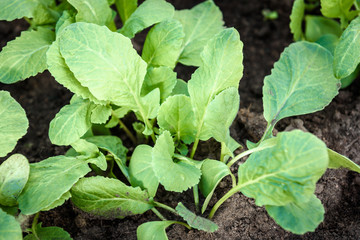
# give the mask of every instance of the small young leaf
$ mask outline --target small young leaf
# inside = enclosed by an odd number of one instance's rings
[[[43,227],[42,228],[41,223],[38,223],[35,229],[36,231],[36,237],[34,234],[30,234],[25,237],[24,240],[38,240],[57,239],[68,240],[72,240],[70,234],[61,228],[59,227]]]
[[[13,216],[9,215],[6,213],[0,208],[0,239],[3,240],[11,239],[12,240],[21,240],[22,238],[22,231],[20,225]]]
[[[144,96],[146,95],[156,88],[159,88],[160,92],[160,98],[161,102],[165,101],[165,100],[171,93],[177,81],[176,77],[176,73],[170,68],[165,66],[160,66],[162,67],[152,68],[153,67],[148,68],[143,84],[141,91],[141,95]]]
[[[0,165],[0,204],[6,206],[13,206],[17,205],[17,199],[24,187],[28,180],[29,176],[30,167],[27,159],[23,155],[19,154],[15,154],[11,156]]]
[[[73,17],[69,11],[65,10],[62,15],[57,22],[55,28],[56,37],[60,36],[61,31],[65,28],[71,24],[75,22],[75,18]]]
[[[187,84],[184,80],[180,79],[177,79],[177,81],[175,87],[174,87],[172,92],[171,95],[182,95],[189,96],[188,88]]]
[[[265,77],[263,91],[264,116],[267,122],[273,125],[278,121],[283,118],[291,116],[305,114],[321,110],[330,103],[333,98],[338,94],[338,90],[340,85],[340,81],[334,77],[332,70],[332,57],[331,53],[319,45],[314,43],[304,42],[298,42],[290,45],[281,55],[279,61],[275,63],[274,68],[269,76]]]
[[[356,17],[358,18],[354,19],[343,33],[340,38],[339,44],[336,46],[334,56],[334,73],[337,78],[343,78],[349,76],[356,68],[360,62],[360,21],[360,17]]]
[[[181,140],[188,144],[194,141],[195,135],[195,118],[194,113],[192,109],[190,98],[188,96],[180,95],[176,95],[168,98],[161,106],[158,113],[158,123],[161,128],[169,131],[173,135],[174,135],[177,141]]]
[[[130,161],[129,168],[129,172],[131,185],[135,187],[138,186],[143,189],[147,189],[148,192],[151,197],[155,196],[158,188],[159,182],[152,168],[152,148],[147,145],[140,145],[135,148]]]
[[[46,60],[46,53],[51,44],[55,40],[55,36],[54,32],[46,28],[39,27],[37,31],[26,31],[22,32],[21,36],[10,42],[2,50],[0,54],[0,82],[8,84],[14,83],[25,79],[35,75],[47,69]]]
[[[348,158],[330,149],[328,149],[329,159],[329,164],[328,168],[334,169],[345,168],[360,173],[360,166],[355,163]]]
[[[95,124],[102,124],[106,123],[110,116],[111,116],[112,110],[110,106],[98,105],[92,110],[91,115],[91,122]]]
[[[86,162],[94,164],[98,167],[104,172],[107,168],[107,162],[105,156],[101,153],[96,145],[83,139],[80,139],[70,145],[82,156],[78,158],[88,161]]]
[[[323,142],[313,135],[309,133],[305,133],[299,130],[294,130],[296,131],[279,133],[275,139],[269,139],[273,141],[276,140],[277,144],[273,147],[251,154],[245,163],[240,166],[238,172],[239,182],[237,188],[245,195],[255,199],[258,206],[266,205],[283,206],[292,202],[307,202],[314,192],[316,182],[324,173],[328,165],[328,155],[326,146]]]
[[[52,205],[55,201],[62,197],[64,193],[68,192],[73,185],[80,178],[84,176],[91,171],[86,161],[72,157],[56,156],[57,157],[52,157],[37,163],[30,164],[30,174],[29,179],[23,191],[18,199],[20,209],[23,214],[28,215],[33,214]]]
[[[39,6],[39,2],[38,1],[30,0],[1,0],[0,3],[0,20],[13,21],[11,20],[19,19],[24,17],[33,18],[35,9]]]
[[[200,230],[202,230],[208,232],[215,232],[218,228],[218,227],[215,223],[208,219],[198,216],[189,210],[180,202],[179,202],[176,208],[177,213],[193,228]]]
[[[208,42],[209,39],[213,37],[224,29],[223,25],[222,14],[220,10],[214,3],[212,0],[209,0],[199,4],[193,8],[189,10],[184,10],[176,11],[174,18],[178,20],[182,23],[184,30],[185,35],[183,47],[183,50],[179,59],[179,62],[185,65],[202,66],[202,59],[200,55],[204,47]]]
[[[68,0],[68,1],[77,11],[78,12],[76,16],[76,22],[83,22],[94,23],[100,25],[105,25],[111,21],[112,19],[112,13],[111,9],[108,4],[107,0]]]
[[[119,138],[115,136],[92,136],[94,137],[89,137],[85,139],[87,141],[94,144],[99,148],[112,154],[112,156],[116,159],[120,160],[125,163],[126,161],[126,154],[128,150],[123,144],[120,138]]]
[[[63,205],[66,200],[70,199],[71,195],[69,190],[68,192],[66,192],[57,200],[52,203],[52,204],[45,208],[40,211],[48,211],[57,207]]]
[[[174,153],[174,145],[172,137],[168,131],[164,131],[164,133],[159,136],[153,149],[152,158],[152,164],[153,170],[160,183],[164,186],[166,190],[171,191],[180,192],[184,191],[193,186],[199,183],[201,172],[197,167],[186,162],[181,161],[177,162],[173,162],[172,157]]]
[[[150,221],[152,222],[147,222],[140,225],[137,229],[137,239],[140,240],[147,240],[151,239],[155,240],[168,240],[165,229],[171,225],[177,223],[176,221]]]
[[[139,188],[135,188],[127,186],[119,180],[96,176],[98,177],[83,178],[77,182],[71,190],[72,197],[71,199],[74,204],[82,210],[89,213],[110,218],[123,218],[130,215],[141,214],[152,208],[152,206],[149,202],[147,193]]]
[[[202,213],[204,213],[213,194],[217,186],[224,177],[230,174],[230,171],[226,164],[222,162],[216,160],[212,160],[208,159],[209,160],[205,160],[201,168],[202,175],[200,180],[199,187],[202,193],[206,198],[202,207]]]
[[[26,133],[29,124],[24,110],[18,102],[10,96],[10,93],[6,91],[0,91],[0,158],[5,156],[14,149],[18,140]]]
[[[184,38],[184,34],[182,26],[180,22],[176,20],[169,20],[158,23],[154,26],[149,32],[146,38],[143,49],[142,54],[142,58],[151,66],[167,66],[173,69],[174,68],[182,50],[182,46]]]
[[[289,203],[283,206],[266,206],[266,209],[269,215],[284,229],[296,234],[303,234],[307,232],[313,232],[317,227],[324,219],[324,209],[322,204],[320,200],[313,194],[312,197],[306,202],[297,202]]]
[[[174,14],[174,7],[169,3],[163,0],[147,0],[138,7],[131,15],[127,20],[124,25],[120,30],[120,33],[129,38],[134,38],[135,34],[148,27],[159,22],[172,18]]]
[[[334,18],[341,18],[346,17],[346,16],[354,2],[354,0],[321,0],[321,12],[325,17]]]
[[[299,41],[302,40],[303,36],[302,24],[304,16],[305,10],[305,5],[304,0],[295,0],[293,4],[292,11],[290,17],[290,29],[292,34],[295,41]]]
[[[305,37],[307,41],[315,42],[316,41],[321,37],[326,34],[333,34],[339,37],[341,36],[342,30],[339,23],[334,20],[322,17],[323,16],[317,16],[307,15],[305,18],[305,23],[306,21],[305,28]]]
[[[137,0],[115,0],[116,7],[124,26],[125,23],[136,9],[137,7]]]
[[[52,143],[58,145],[68,145],[73,143],[79,139],[90,129],[91,125],[90,117],[91,111],[91,103],[87,100],[80,99],[72,103],[63,107],[56,115],[54,119],[50,122],[49,133],[49,137]]]

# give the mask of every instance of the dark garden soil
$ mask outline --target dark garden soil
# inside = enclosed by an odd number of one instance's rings
[[[167,232],[170,239],[336,239],[360,239],[360,175],[344,170],[328,170],[318,183],[316,193],[325,206],[325,219],[314,233],[308,233],[302,236],[292,234],[280,228],[267,214],[264,208],[255,206],[254,201],[240,194],[236,194],[223,204],[213,219],[219,226],[219,230],[211,234],[193,230],[188,230],[178,225],[170,227]],[[236,28],[240,33],[241,39],[244,43],[244,76],[240,83],[241,106],[238,116],[231,129],[232,136],[244,145],[246,139],[258,141],[265,128],[265,122],[262,116],[262,87],[264,77],[269,74],[274,63],[279,57],[284,48],[293,41],[288,27],[292,1],[264,0],[219,0],[215,3],[221,8],[226,26]],[[13,85],[0,85],[0,89],[10,91],[12,96],[25,108],[30,124],[27,135],[20,140],[14,152],[23,153],[32,163],[51,156],[63,154],[67,148],[53,146],[49,141],[47,132],[49,123],[62,106],[69,102],[71,93],[56,82],[49,73],[44,73]],[[313,133],[323,140],[329,147],[347,156],[360,165],[360,81],[358,80],[347,89],[343,90],[325,110],[314,114],[282,120],[277,127],[278,131],[289,130],[296,128]],[[62,206],[41,214],[39,220],[46,226],[59,226],[69,232],[74,239],[136,239],[136,228],[144,222],[158,219],[152,212],[120,220],[116,219],[100,219],[80,212],[69,201]],[[15,21],[11,23],[0,22],[0,48],[27,27],[23,21]],[[174,207],[180,201],[190,208],[193,204],[192,192],[188,191],[184,194],[170,194],[160,189],[157,199]],[[203,149],[198,154],[199,158],[212,157],[218,149],[218,145],[212,142],[199,146]],[[212,204],[230,189],[230,181],[226,178],[215,193]],[[190,8],[202,1],[182,0],[171,0],[177,9]],[[260,11],[264,9],[276,10],[280,16],[277,20],[265,21]],[[176,69],[180,78],[189,79],[194,68],[186,68],[181,66]],[[141,36],[137,36],[134,44],[141,45]],[[174,216],[163,214],[170,218]]]

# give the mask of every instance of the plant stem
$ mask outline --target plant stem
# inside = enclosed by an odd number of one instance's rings
[[[197,213],[198,213],[200,209],[199,208],[199,196],[198,185],[196,184],[193,188],[194,201],[195,205],[195,209]]]
[[[119,124],[121,127],[125,132],[130,139],[133,143],[134,144],[136,145],[137,141],[135,137],[131,132],[126,126],[120,119],[118,119],[119,123]]]
[[[32,232],[37,240],[41,240],[40,239],[37,234],[36,229],[36,225],[37,227],[38,220],[40,213],[39,211],[34,217],[31,230],[32,230]]]
[[[213,207],[209,215],[209,219],[213,219],[212,218],[217,210],[221,205],[224,202],[234,194],[238,191],[238,188],[233,187],[230,191],[223,196]]]
[[[155,208],[150,209],[163,221],[164,221],[168,220]]]
[[[236,185],[236,179],[234,175],[231,171],[230,171],[229,170],[232,181],[232,187],[234,188]]]
[[[199,138],[196,138],[194,143],[192,149],[190,156],[190,157],[192,160],[194,156],[199,143]]]
[[[226,155],[224,151],[225,145],[225,143],[223,142],[221,142],[221,150],[220,161],[223,162],[225,161],[225,155]]]
[[[155,207],[159,207],[167,210],[177,215],[178,215],[178,214],[175,209],[172,208],[166,205],[159,202],[154,201],[154,205]]]
[[[176,221],[173,223],[179,224],[184,226],[190,230],[192,229],[189,225],[183,222]]]

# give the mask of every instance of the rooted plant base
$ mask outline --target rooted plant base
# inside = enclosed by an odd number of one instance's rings
[[[360,235],[360,177],[346,170],[328,170],[317,186],[316,194],[324,204],[326,213],[324,221],[314,233],[308,233],[302,236],[294,235],[280,228],[267,214],[265,209],[256,206],[252,200],[240,194],[236,194],[223,204],[220,211],[215,215],[214,220],[219,226],[219,230],[212,234],[188,229],[177,225],[170,227],[167,232],[169,239],[316,239],[357,239]],[[237,140],[241,139],[258,140],[265,129],[266,123],[262,116],[262,88],[264,76],[268,75],[274,62],[279,58],[280,52],[292,42],[288,24],[292,2],[271,0],[265,1],[225,0],[215,2],[222,10],[226,26],[236,28],[240,33],[244,46],[244,76],[240,83],[241,106],[239,116],[232,126],[232,136]],[[60,86],[47,72],[34,78],[12,85],[0,85],[1,89],[10,91],[12,95],[25,109],[28,114],[30,125],[27,135],[20,142],[14,152],[25,154],[31,162],[39,161],[48,157],[65,153],[66,148],[53,146],[49,141],[47,132],[50,121],[63,105],[67,104],[71,96],[70,92]],[[360,91],[360,84],[358,79],[349,89],[343,90],[324,111],[314,114],[282,120],[277,127],[280,130],[297,128],[313,133],[326,142],[327,146],[350,158],[356,163],[360,163]],[[48,212],[41,213],[39,221],[43,222],[43,226],[59,226],[69,232],[74,239],[136,239],[136,228],[145,221],[157,220],[156,216],[150,211],[140,216],[129,217],[123,220],[115,219],[105,220],[90,216],[74,208],[68,201],[66,204]],[[174,206],[180,201],[189,207],[193,205],[193,198],[191,190],[184,195],[167,193],[160,188],[158,198],[167,204]],[[0,23],[1,46],[20,33],[22,21],[13,23]],[[230,188],[230,181],[226,178],[215,193],[211,204],[225,194]],[[279,19],[265,22],[260,12],[264,9],[277,10]],[[181,1],[172,1],[176,8],[189,8],[202,1]],[[211,149],[218,146],[210,142],[204,149]],[[198,159],[208,157],[199,151]],[[190,77],[191,69],[181,77]]]

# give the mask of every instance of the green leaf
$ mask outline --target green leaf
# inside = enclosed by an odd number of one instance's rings
[[[117,10],[119,14],[123,24],[125,23],[136,9],[137,7],[137,0],[116,0],[115,2]]]
[[[176,11],[174,18],[178,20],[182,23],[185,35],[183,50],[179,59],[179,62],[185,65],[201,66],[203,58],[199,55],[203,50],[204,46],[208,43],[209,39],[213,38],[216,34],[220,32],[224,29],[223,25],[222,14],[220,10],[214,3],[212,0],[209,0],[201,3],[189,10],[184,10]]]
[[[144,29],[162,21],[173,18],[174,12],[174,7],[169,3],[163,0],[147,0],[138,7],[131,15],[127,20],[124,25],[120,30],[120,33],[129,38],[133,38],[136,34]]]
[[[325,48],[334,55],[334,52],[336,47],[339,42],[339,38],[336,35],[332,34],[326,34],[322,36],[316,41],[316,42]]]
[[[339,38],[342,33],[342,30],[339,23],[334,20],[325,18],[321,16],[317,16],[307,15],[305,18],[305,39],[308,41],[314,42],[324,35],[328,34],[332,34],[338,36]]]
[[[72,103],[63,107],[56,115],[54,119],[50,122],[49,133],[49,137],[52,143],[58,145],[68,145],[73,143],[79,139],[90,129],[91,125],[90,117],[91,111],[91,103],[87,100],[80,99]]]
[[[22,238],[22,231],[20,225],[15,219],[13,216],[9,215],[6,213],[0,208],[0,240],[9,240],[7,239],[16,240],[21,240]]]
[[[201,170],[202,174],[201,179],[199,185],[199,187],[202,193],[206,198],[202,207],[202,213],[204,213],[213,194],[217,186],[224,177],[230,174],[230,171],[226,164],[220,161],[207,159],[202,165]]]
[[[49,206],[41,210],[42,211],[48,211],[57,207],[63,205],[66,200],[70,199],[71,195],[69,190],[68,192],[65,192],[59,199],[55,201]]]
[[[358,18],[354,19],[343,33],[340,38],[339,44],[336,46],[334,56],[334,73],[337,78],[343,78],[349,76],[356,68],[360,62],[360,21],[360,17],[356,17]]]
[[[80,154],[81,154],[81,158],[89,163],[95,164],[98,167],[104,172],[107,168],[107,162],[105,156],[101,153],[96,145],[87,141],[88,140],[80,139],[70,145]]]
[[[35,0],[4,0],[0,1],[0,20],[13,21],[11,20],[19,19],[25,17],[31,18],[35,15],[34,14],[35,9],[39,6],[39,1]]]
[[[89,137],[85,139],[87,141],[94,144],[99,148],[105,151],[107,151],[116,159],[120,160],[125,163],[126,161],[126,155],[128,150],[123,144],[120,138],[119,138],[115,136],[92,136],[94,137]]]
[[[72,157],[56,156],[57,157],[52,157],[37,163],[30,164],[30,174],[28,182],[18,200],[20,209],[22,214],[29,215],[33,214],[52,205],[56,201],[63,196],[64,193],[68,192],[73,185],[75,183],[82,177],[91,171],[87,163],[83,160]]]
[[[188,96],[180,95],[176,95],[168,98],[161,106],[159,110],[157,119],[159,125],[162,129],[167,130],[174,136],[177,141],[181,140],[188,144],[194,141],[195,133],[195,118],[194,113],[192,109],[190,98]]]
[[[24,110],[19,103],[15,102],[17,101],[11,97],[9,92],[5,91],[0,91],[0,157],[3,157],[13,150],[16,145],[18,140],[23,136],[24,136],[27,130],[29,124]]]
[[[70,234],[61,228],[59,227],[42,227],[40,222],[39,224],[37,224],[35,229],[36,233],[36,237],[34,234],[30,234],[25,237],[24,240],[44,240],[57,239],[68,240],[72,240]]]
[[[309,133],[305,133],[299,130],[294,130],[296,131],[279,133],[275,139],[269,139],[278,143],[274,146],[252,154],[244,164],[240,165],[238,172],[239,181],[236,189],[240,190],[244,195],[255,199],[258,206],[266,205],[283,206],[292,202],[308,202],[315,190],[315,185],[317,181],[324,173],[328,165],[328,155],[326,146],[323,142],[313,135]]]
[[[164,186],[167,191],[171,191],[180,192],[184,191],[193,186],[199,183],[201,172],[197,167],[186,162],[181,161],[177,162],[173,162],[172,157],[174,153],[174,145],[172,137],[168,131],[164,131],[164,133],[159,136],[153,149],[152,160],[152,164],[153,170],[160,183]]]
[[[14,83],[25,79],[35,75],[47,69],[46,60],[46,53],[51,44],[55,39],[54,32],[46,28],[39,27],[37,31],[23,31],[20,37],[18,37],[14,40],[9,42],[6,47],[3,48],[0,54],[0,82],[8,84]]]
[[[72,92],[84,99],[88,99],[97,104],[106,105],[105,101],[98,100],[89,90],[87,87],[82,86],[80,82],[76,79],[74,75],[70,70],[60,52],[59,43],[59,39],[53,42],[49,49],[47,53],[47,59],[48,69],[57,82],[61,84]]]
[[[215,232],[218,228],[218,227],[215,223],[208,219],[198,216],[189,210],[180,202],[179,202],[176,208],[177,213],[193,228],[200,230],[202,230],[208,232]]]
[[[127,186],[119,180],[101,177],[102,176],[96,176],[98,177],[83,178],[77,182],[71,190],[72,198],[73,203],[82,210],[89,213],[110,218],[123,218],[130,215],[141,214],[153,207],[149,202],[147,193],[139,188],[135,188]]]
[[[154,66],[167,66],[173,69],[174,68],[182,50],[182,46],[184,38],[184,34],[182,26],[180,22],[172,19],[158,23],[150,30],[146,38],[143,49],[142,53],[142,57],[149,65]]]
[[[34,24],[36,26],[47,25],[51,25],[56,23],[60,16],[60,13],[45,5],[41,3],[33,10],[33,17],[32,24]],[[40,0],[40,2],[44,2],[42,1]]]
[[[302,25],[303,20],[305,11],[305,5],[304,0],[295,0],[293,4],[293,5],[290,17],[290,29],[292,34],[295,41],[299,41],[302,40],[303,36]]]
[[[189,96],[189,94],[187,84],[184,80],[180,79],[177,79],[177,81],[175,87],[174,87],[172,92],[171,95],[182,95],[180,94],[184,95]]]
[[[140,240],[147,240],[151,239],[162,240],[168,240],[165,229],[171,225],[177,223],[176,221],[150,221],[152,222],[147,222],[140,225],[137,229],[137,239]]]
[[[176,77],[176,73],[170,68],[165,66],[161,66],[161,67],[154,68],[152,67],[148,68],[143,84],[141,91],[141,95],[144,96],[151,92],[152,91],[157,88],[159,88],[160,92],[160,98],[161,102],[165,101],[166,98],[171,95],[171,93],[175,86],[177,81]]]
[[[120,106],[125,107],[139,113],[147,127],[151,128],[148,118],[154,117],[158,107],[158,100],[157,96],[153,94],[150,99],[140,96],[141,88],[146,72],[146,64],[133,48],[130,40],[118,33],[112,32],[106,27],[88,23],[76,23],[69,26],[65,29],[60,37],[60,51],[70,69],[81,84],[89,89],[92,94],[99,100],[110,101],[114,104]],[[106,81],[99,81],[99,79],[106,79]],[[76,55],[73,54],[76,50]]]
[[[346,16],[354,2],[354,0],[321,0],[321,12],[325,17],[334,18],[342,18],[346,17]]]
[[[106,123],[109,118],[110,117],[112,112],[112,108],[109,106],[98,105],[92,110],[91,115],[91,122],[95,124],[102,124]]]
[[[65,10],[57,22],[55,28],[56,37],[60,36],[60,34],[64,28],[65,28],[71,24],[75,22],[75,19],[69,11]]]
[[[320,200],[313,194],[312,197],[306,202],[298,202],[290,203],[286,205],[282,206],[266,206],[266,209],[269,215],[284,229],[296,234],[303,234],[307,232],[313,232],[317,227],[324,219],[324,209],[322,204]]]
[[[330,149],[328,149],[329,159],[329,164],[328,168],[334,169],[345,168],[360,173],[360,166],[355,163],[348,158]]]
[[[196,70],[188,84],[188,88],[195,115],[197,130],[197,138],[207,140],[209,136],[208,132],[204,132],[204,126],[206,119],[206,114],[212,114],[208,113],[211,102],[220,92],[230,87],[234,87],[237,89],[243,73],[243,67],[242,62],[243,58],[242,49],[243,45],[240,40],[238,32],[234,29],[230,28],[223,31],[210,40],[208,42],[201,55],[204,64]]]
[[[332,70],[332,57],[331,53],[319,45],[314,43],[304,42],[298,42],[292,44],[284,50],[280,57],[279,61],[275,63],[274,68],[269,76],[265,77],[263,91],[264,116],[267,122],[273,125],[281,119],[286,117],[310,113],[321,110],[330,103],[333,98],[337,95],[340,84],[339,80],[334,77]]]
[[[15,154],[11,156],[0,165],[0,204],[6,206],[13,206],[17,205],[17,199],[20,194],[28,180],[29,176],[30,167],[27,158],[20,154]]]
[[[112,20],[112,14],[111,9],[108,4],[107,0],[68,0],[68,1],[77,11],[78,12],[76,16],[76,22],[83,22],[94,23],[100,25],[105,25],[108,23]]]
[[[138,186],[143,189],[147,189],[148,192],[151,197],[155,196],[158,188],[159,182],[152,168],[152,148],[147,145],[140,145],[135,148],[130,161],[129,168],[129,172],[131,185],[135,187]]]

